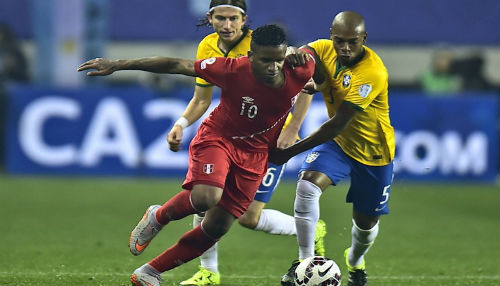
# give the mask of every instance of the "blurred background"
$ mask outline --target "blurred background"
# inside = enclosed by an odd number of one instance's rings
[[[95,57],[132,58],[162,55],[176,57],[194,58],[198,42],[213,29],[195,26],[207,11],[209,0],[170,1],[160,0],[1,0],[0,14],[1,156],[2,171],[11,174],[49,174],[183,177],[187,166],[187,147],[200,122],[186,130],[184,151],[174,153],[169,151],[165,139],[172,124],[182,113],[194,90],[194,79],[185,76],[157,75],[132,71],[120,72],[105,78],[87,78],[75,68],[84,61]],[[385,62],[390,75],[391,118],[397,132],[396,178],[418,180],[495,182],[499,173],[499,105],[500,75],[500,2],[496,0],[432,0],[335,2],[323,0],[305,4],[299,1],[280,0],[268,1],[247,0],[250,26],[254,28],[264,24],[277,23],[286,28],[291,44],[299,46],[319,38],[328,38],[331,21],[340,10],[354,10],[364,15],[367,21],[368,45],[376,51]],[[320,96],[316,97],[301,132],[306,136],[328,117]],[[294,177],[303,155],[290,161],[286,176]],[[218,103],[216,91],[214,105]]]

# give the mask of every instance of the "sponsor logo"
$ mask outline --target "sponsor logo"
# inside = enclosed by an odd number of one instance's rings
[[[360,86],[359,91],[360,96],[364,98],[368,97],[372,90],[372,86],[369,84],[364,84]]]
[[[333,266],[333,264],[331,264],[328,268],[323,271],[319,270],[318,271],[318,275],[321,277],[325,276],[328,272]]]
[[[254,101],[254,99],[250,97],[245,97],[247,96],[243,97],[242,98],[244,103],[253,103]]]
[[[204,164],[203,168],[203,172],[207,174],[209,174],[213,173],[214,169],[214,164]]]
[[[202,70],[206,69],[207,65],[211,65],[211,64],[215,63],[216,59],[217,58],[211,57],[213,58],[206,59],[201,62],[201,68]]]

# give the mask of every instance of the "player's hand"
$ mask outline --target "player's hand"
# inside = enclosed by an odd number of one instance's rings
[[[294,47],[288,47],[287,50],[286,54],[285,59],[292,67],[299,66],[306,64],[310,59],[311,61],[311,57],[309,53],[303,50],[300,50]]]
[[[168,141],[170,150],[176,152],[180,150],[182,145],[182,141],[183,129],[182,127],[178,125],[174,125],[174,127],[173,127],[168,135]]]
[[[101,58],[97,58],[90,60],[82,64],[78,67],[77,71],[82,71],[91,69],[95,69],[95,71],[86,72],[88,76],[104,76],[112,74],[113,72],[117,70],[117,66],[116,61],[112,61],[107,59]]]
[[[311,78],[306,84],[303,88],[302,91],[303,92],[311,95],[316,93],[317,91],[318,93],[318,89],[313,79]]]
[[[288,161],[291,157],[288,151],[288,149],[284,149],[276,148],[270,151],[269,159],[269,163],[270,162],[277,165],[282,165]]]
[[[287,127],[281,131],[280,135],[277,142],[277,147],[283,149],[288,147],[292,145],[297,141],[298,137],[298,132],[290,128]]]

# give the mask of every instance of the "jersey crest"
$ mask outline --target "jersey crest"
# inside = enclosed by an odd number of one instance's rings
[[[320,154],[317,152],[311,152],[313,153],[309,153],[305,161],[307,163],[311,163],[315,161],[319,156]]]
[[[350,86],[351,82],[351,75],[349,74],[345,74],[343,78],[343,86],[344,88],[348,88]]]

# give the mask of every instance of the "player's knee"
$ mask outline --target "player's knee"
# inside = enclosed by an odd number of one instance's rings
[[[239,217],[238,220],[239,224],[244,227],[247,228],[251,229],[255,229],[258,224],[259,220],[260,219],[256,216],[249,213],[245,213],[245,214]]]
[[[308,181],[302,179],[298,181],[295,201],[294,206],[294,214],[296,218],[303,218],[301,217],[310,218],[313,216],[319,218],[319,200],[322,193],[320,188],[314,184]]]
[[[325,174],[321,172],[317,171],[305,171],[300,174],[300,178],[299,181],[302,180],[309,182],[314,185],[318,187],[320,190],[324,190],[333,183],[329,177]]]
[[[197,210],[202,212],[207,210],[211,208],[217,204],[220,200],[222,195],[222,190],[219,188],[212,187],[210,188],[202,189],[198,188],[198,189],[193,188],[191,199],[193,205]]]
[[[307,180],[302,179],[300,180],[299,180],[297,184],[296,197],[306,200],[313,200],[320,197],[322,193],[321,188],[312,182]]]

